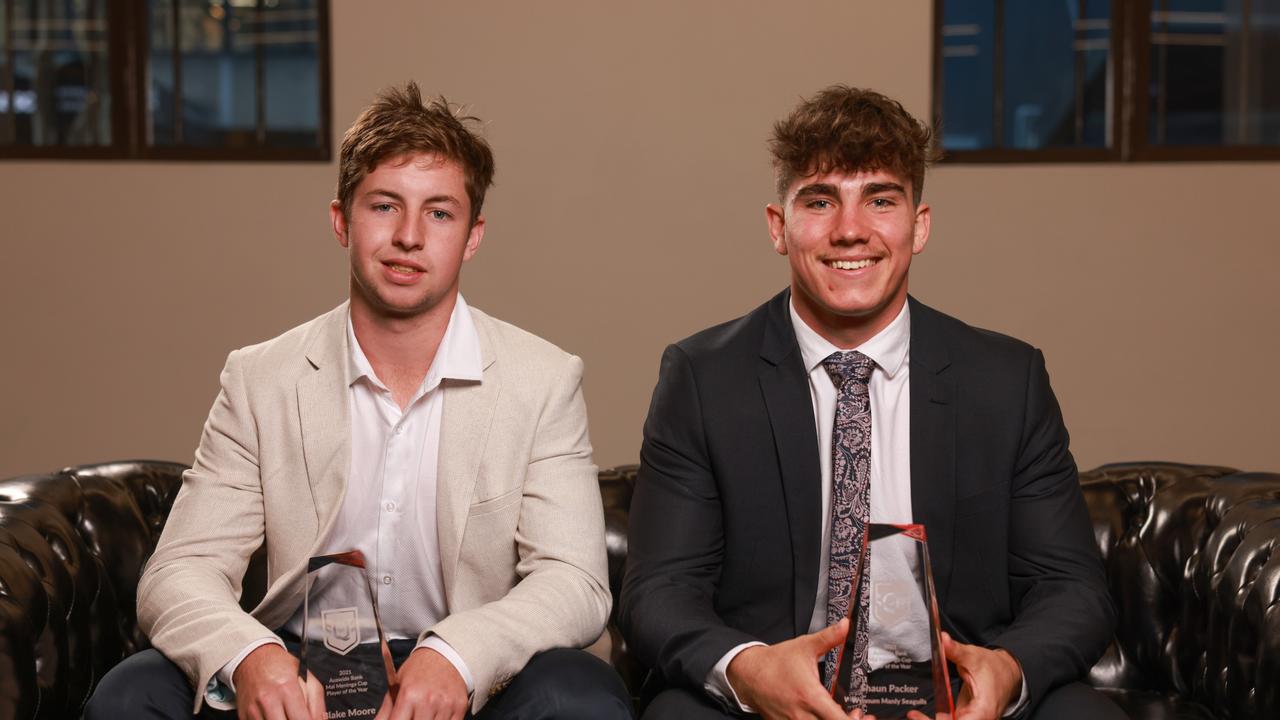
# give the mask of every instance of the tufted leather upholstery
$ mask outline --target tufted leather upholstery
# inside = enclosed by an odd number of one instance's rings
[[[1090,680],[1097,687],[1114,688],[1113,697],[1135,717],[1213,717],[1255,720],[1280,718],[1280,474],[1240,473],[1228,468],[1161,463],[1110,464],[1081,475],[1082,485],[1119,613],[1117,639],[1091,673]]]
[[[1228,468],[1158,463],[1108,465],[1082,475],[1082,484],[1121,619],[1116,640],[1090,676],[1136,718],[1215,718],[1245,720],[1280,719],[1280,474],[1238,473]],[[0,481],[0,718],[76,718],[98,679],[120,659],[148,645],[136,628],[134,589],[143,564],[153,549],[179,485],[183,464],[133,460],[68,468],[56,473]],[[637,467],[625,466],[601,471],[612,589],[618,594],[626,555],[627,514]],[[633,661],[612,623],[615,665],[631,688],[638,688],[644,670]],[[262,595],[260,556],[250,567],[242,604],[250,608]]]

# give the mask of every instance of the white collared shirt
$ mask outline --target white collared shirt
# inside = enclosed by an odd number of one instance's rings
[[[876,362],[869,383],[872,424],[870,479],[870,523],[912,523],[910,468],[910,391],[909,374],[910,310],[906,303],[890,325],[855,349]],[[827,626],[828,587],[832,485],[832,436],[838,391],[822,363],[831,354],[843,351],[814,331],[799,317],[792,303],[790,313],[809,383],[819,446],[822,487],[822,539],[816,600],[808,631],[815,632]],[[881,638],[909,651],[916,662],[931,657],[924,605],[917,601],[905,622],[884,623],[880,613],[871,612],[870,627],[872,638]],[[911,546],[904,541],[900,553],[887,556],[874,553],[871,574],[873,586],[896,581],[910,582],[917,565]],[[868,655],[872,669],[884,666],[894,657],[885,650],[884,643],[873,642]]]
[[[358,549],[365,555],[366,571],[373,582],[386,639],[412,639],[447,616],[437,532],[436,491],[444,381],[479,382],[484,377],[478,332],[468,307],[459,293],[446,330],[425,379],[402,411],[374,370],[361,347],[348,314],[346,379],[349,390],[351,458],[343,504],[316,554],[321,555]],[[227,709],[235,691],[231,681],[235,668],[254,648],[280,640],[272,636],[251,643],[217,673],[217,680],[227,688],[210,687],[205,696],[212,706]],[[474,681],[464,661],[443,639],[431,634],[417,645],[438,651],[455,666],[471,693]],[[343,586],[317,590],[328,604],[346,604]],[[301,606],[283,628],[301,638],[304,624]]]

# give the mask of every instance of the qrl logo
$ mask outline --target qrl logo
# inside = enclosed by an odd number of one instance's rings
[[[321,613],[324,632],[324,645],[332,651],[341,655],[347,655],[360,641],[359,620],[356,608],[352,607],[332,610],[326,610]]]
[[[875,618],[881,626],[887,629],[895,626],[907,619],[910,613],[911,594],[914,589],[911,583],[901,580],[887,580],[885,581],[873,582],[872,609]]]

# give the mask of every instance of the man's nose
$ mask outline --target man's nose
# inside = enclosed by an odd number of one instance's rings
[[[423,236],[423,223],[421,218],[412,213],[406,213],[401,222],[397,225],[393,240],[393,244],[400,249],[408,251],[421,249],[425,243]]]
[[[832,242],[838,244],[848,244],[868,240],[868,228],[863,208],[857,203],[848,203],[841,206],[831,237]]]

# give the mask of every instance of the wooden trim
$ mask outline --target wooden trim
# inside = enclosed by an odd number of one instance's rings
[[[16,128],[15,93],[16,89],[15,72],[16,54],[14,50],[13,33],[13,0],[3,0],[4,4],[3,11],[5,15],[4,32],[4,49],[6,60],[3,87],[8,99],[7,109],[3,117],[3,124],[0,129],[3,134],[0,138],[0,144],[16,142]]]
[[[933,11],[932,20],[932,43],[931,88],[933,145],[940,152],[942,145],[942,136],[943,86],[945,82],[942,47],[943,41],[942,27],[943,23],[943,6],[944,0],[935,0],[932,4]]]
[[[318,0],[317,5],[318,56],[320,76],[319,95],[319,116],[317,145],[323,159],[327,161],[333,156],[332,109],[332,76],[331,72],[332,48],[330,13],[331,0]]]
[[[1106,162],[1119,160],[1118,153],[1112,149],[1088,147],[1086,148],[1061,148],[1027,149],[997,148],[973,150],[948,150],[940,162],[947,164],[1001,164]]]
[[[130,155],[122,148],[103,146],[26,146],[0,145],[0,162],[12,160],[40,160],[93,161],[102,160],[147,162],[151,161],[176,162],[190,161],[203,162],[251,163],[304,162],[328,162],[318,148],[245,148],[233,150],[210,148],[156,147],[146,149],[146,155]]]
[[[1225,146],[1153,146],[1145,145],[1137,149],[1133,160],[1139,162],[1271,162],[1280,161],[1280,145],[1272,146],[1245,145]]]
[[[179,0],[171,0],[170,33],[172,56],[174,118],[173,127],[173,141],[175,145],[182,145],[184,138],[183,96],[182,57],[182,26],[180,14],[181,10]],[[143,56],[149,59],[149,52]]]
[[[263,0],[257,0],[254,9],[255,26],[257,37],[254,43],[254,86],[255,108],[255,141],[260,146],[265,146],[267,134],[266,122],[266,95],[265,46],[261,39],[266,34]]]
[[[1004,81],[1004,53],[1005,19],[1004,15],[1005,5],[1004,0],[994,0],[993,17],[993,112],[992,141],[994,148],[1005,148],[1004,129],[1005,92]]]

